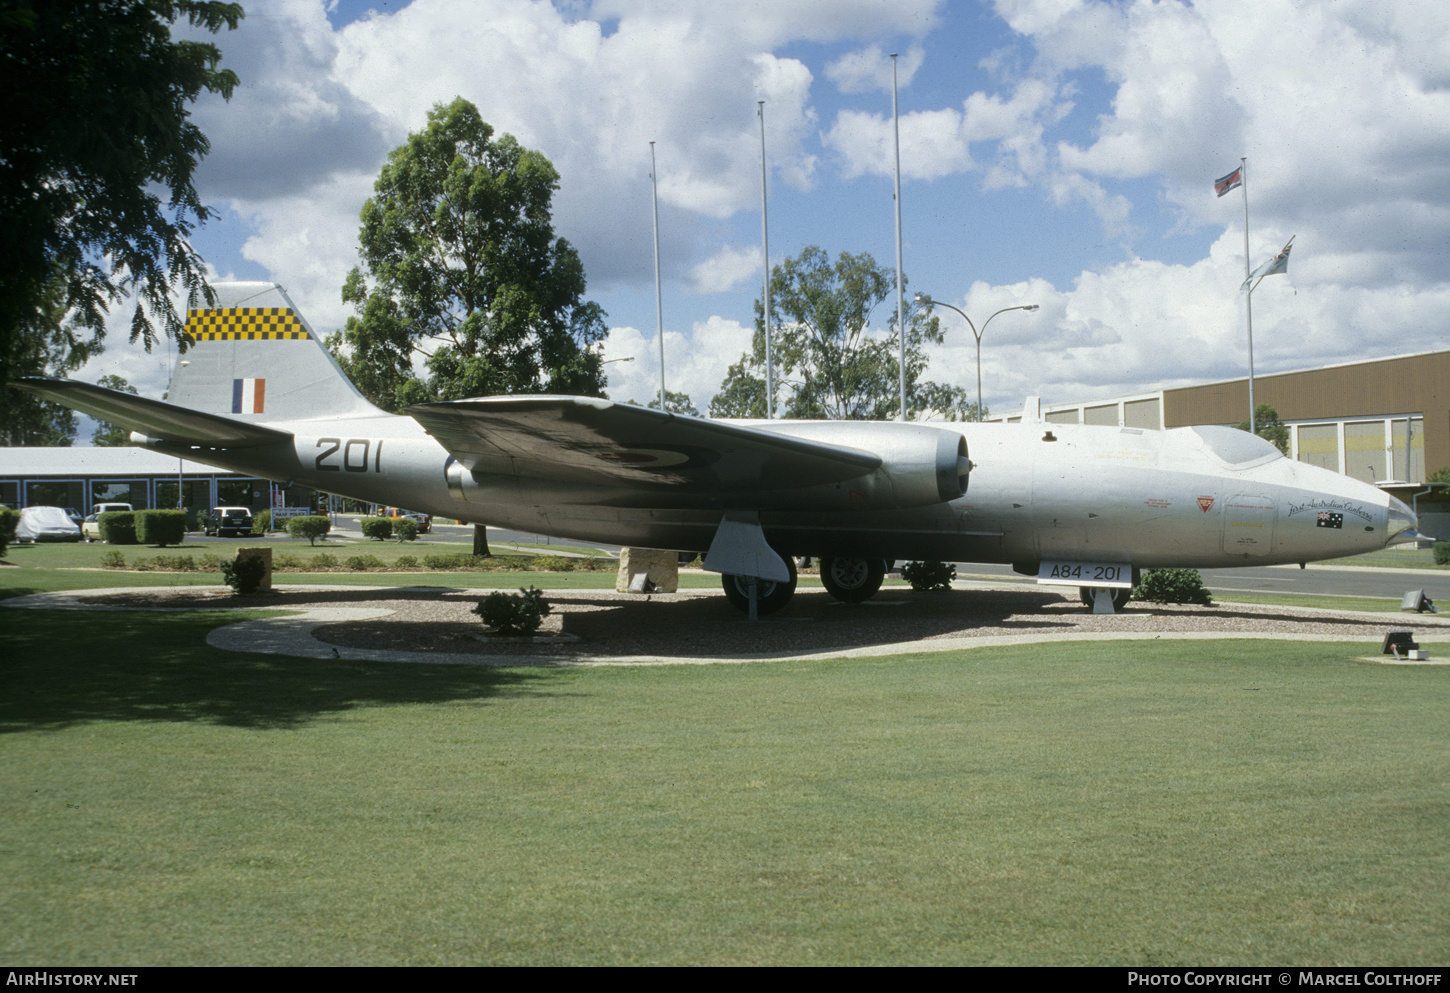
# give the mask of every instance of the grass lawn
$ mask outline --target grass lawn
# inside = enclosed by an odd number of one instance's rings
[[[2,611],[0,621],[0,851],[0,959],[68,965],[307,964],[1442,964],[1450,953],[1450,670],[1366,665],[1351,659],[1379,645],[1247,642],[1086,643],[875,659],[704,666],[528,669],[317,662],[211,650],[204,633],[234,615]]]

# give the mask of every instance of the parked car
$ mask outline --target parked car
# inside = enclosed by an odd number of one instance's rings
[[[101,540],[100,526],[98,522],[99,514],[91,514],[84,518],[80,526],[83,539],[90,544]]]
[[[64,512],[71,521],[79,526],[83,522],[83,517],[76,508],[66,507],[68,508],[63,508]]]
[[[134,510],[132,504],[124,502],[101,502],[93,504],[92,514],[97,515],[108,512],[130,512]]]
[[[210,509],[203,517],[203,526],[205,535],[229,536],[251,535],[253,526],[253,515],[248,507],[221,506]]]
[[[392,518],[406,518],[415,521],[418,525],[418,533],[425,534],[431,532],[431,515],[395,507],[389,507],[384,509],[380,516]]]
[[[48,506],[27,507],[22,510],[14,532],[16,540],[22,542],[57,541],[78,541],[82,538],[80,530],[61,508]]]

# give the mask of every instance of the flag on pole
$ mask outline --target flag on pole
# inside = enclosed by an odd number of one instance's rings
[[[1295,236],[1291,236],[1290,240],[1278,254],[1257,268],[1249,275],[1241,286],[1241,291],[1249,289],[1249,284],[1268,275],[1287,272],[1287,265],[1290,251]]]
[[[1242,178],[1243,166],[1215,181],[1214,186],[1217,196],[1221,197],[1233,189],[1242,185]]]

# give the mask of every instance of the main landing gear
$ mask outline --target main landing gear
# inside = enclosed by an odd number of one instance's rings
[[[722,585],[729,602],[740,610],[748,613],[751,609],[750,584],[754,583],[756,588],[756,613],[761,616],[776,612],[787,604],[795,592],[797,584],[797,570],[793,558],[784,557],[789,574],[788,583],[731,574],[722,574]]]
[[[882,586],[887,568],[885,560],[853,557],[824,557],[819,560],[822,584],[835,599],[847,603],[860,603],[874,596]],[[797,570],[794,558],[784,557],[790,576],[789,582],[785,583],[730,574],[722,574],[722,585],[731,603],[742,611],[750,611],[749,583],[756,583],[757,615],[764,615],[778,611],[789,601],[797,586]]]

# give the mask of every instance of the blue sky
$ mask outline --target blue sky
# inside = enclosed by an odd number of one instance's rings
[[[357,215],[387,152],[424,124],[429,107],[461,95],[477,104],[486,120],[549,156],[561,173],[555,228],[581,251],[593,297],[609,312],[608,359],[614,398],[646,401],[659,383],[650,228],[649,141],[658,143],[667,385],[690,393],[702,409],[746,344],[760,276],[758,99],[766,100],[771,262],[814,244],[894,262],[889,53],[897,51],[902,140],[904,260],[912,291],[921,289],[982,319],[1002,307],[1037,302],[1042,310],[998,317],[983,343],[983,380],[989,408],[1015,410],[1028,393],[1066,402],[1243,374],[1246,364],[1240,284],[1244,267],[1241,195],[1214,198],[1211,182],[1248,156],[1254,265],[1297,235],[1289,275],[1270,278],[1254,296],[1255,368],[1262,372],[1446,347],[1450,304],[1450,6],[1428,0],[1206,2],[765,0],[708,5],[660,0],[539,3],[522,0],[415,0],[411,3],[251,0],[242,27],[216,39],[243,83],[231,102],[203,100],[194,116],[214,143],[197,185],[223,216],[194,240],[219,277],[276,279],[324,334],[347,319],[338,291],[356,256]],[[119,332],[83,378],[119,371],[152,396],[164,389],[165,357],[139,354]],[[947,311],[948,343],[933,356],[929,377],[969,386],[975,382],[973,338]]]

